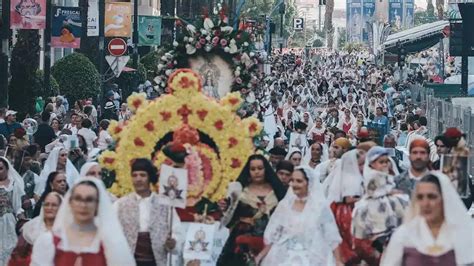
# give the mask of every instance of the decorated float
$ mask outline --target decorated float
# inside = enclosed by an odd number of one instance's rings
[[[181,19],[176,20],[176,37],[172,47],[162,54],[157,64],[156,75],[154,81],[163,91],[167,91],[167,80],[176,69],[189,68],[201,76],[203,83],[203,94],[216,99],[224,98],[229,92],[240,92],[244,101],[239,112],[242,117],[248,116],[255,111],[254,103],[258,97],[257,88],[261,85],[263,67],[262,63],[265,56],[263,40],[264,36],[264,26],[254,22],[241,22],[237,28],[230,26],[225,9],[221,9],[216,19],[211,18],[206,11],[202,21],[199,25],[192,25]]]
[[[188,191],[187,206],[194,206],[203,199],[214,202],[225,197],[228,183],[237,178],[247,159],[254,151],[253,138],[261,132],[262,127],[258,119],[251,117],[243,119],[238,116],[236,112],[243,102],[239,92],[229,93],[219,100],[205,95],[203,89],[201,77],[195,72],[190,69],[179,69],[170,75],[167,88],[170,93],[153,100],[147,100],[144,94],[133,94],[128,99],[128,104],[134,114],[130,120],[125,122],[112,121],[109,127],[109,131],[116,143],[114,149],[103,152],[98,160],[104,168],[115,173],[115,180],[110,190],[115,195],[122,196],[133,191],[130,175],[131,169],[131,162],[137,158],[150,158],[158,169],[163,164],[172,164],[162,152],[163,147],[169,143],[176,142],[182,143],[186,148],[188,155],[185,160],[185,166],[188,171]]]

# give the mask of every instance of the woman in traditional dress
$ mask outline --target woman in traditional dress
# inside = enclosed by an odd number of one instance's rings
[[[59,208],[62,202],[62,195],[56,192],[50,192],[46,197],[43,203],[40,215],[24,224],[16,246],[12,254],[8,266],[30,266],[32,249],[34,243],[41,234],[46,232],[51,231]]]
[[[266,266],[287,266],[296,265],[300,266],[321,265],[329,265],[334,264],[334,256],[339,263],[339,253],[337,248],[341,240],[334,217],[324,196],[321,184],[314,177],[313,170],[307,167],[297,167],[292,175],[291,182],[291,187],[284,199],[278,205],[269,222],[264,235],[265,243],[265,247],[261,253],[255,258],[257,265],[261,260],[261,265]]]
[[[68,158],[68,152],[65,148],[61,147],[55,147],[51,152],[48,157],[46,161],[43,169],[40,175],[38,189],[34,191],[40,196],[43,192],[47,182],[46,182],[50,173],[56,171],[64,172],[66,175],[66,180],[70,188],[73,185],[75,180],[80,176],[77,170],[72,163]]]
[[[404,223],[394,233],[384,253],[382,260],[382,265],[391,266],[404,266],[426,265],[435,266],[474,265],[474,224],[458,194],[454,188],[448,177],[438,172],[431,172],[418,182],[415,189],[411,204],[405,217]]]
[[[118,266],[136,265],[126,240],[103,183],[95,178],[81,178],[66,195],[64,201],[59,210],[51,232],[44,233],[38,238],[33,247],[32,260],[31,266],[67,266],[71,265]]]
[[[341,260],[347,265],[359,264],[362,259],[370,265],[378,265],[378,261],[377,257],[373,255],[373,249],[371,246],[371,241],[354,239],[351,232],[352,213],[355,204],[361,197],[364,193],[363,184],[363,171],[366,151],[359,149],[354,149],[344,154],[336,164],[335,169],[331,172],[326,180],[328,182],[322,185],[327,192],[327,198],[331,204],[331,208],[334,214],[339,231],[343,240],[339,247],[341,255]]]
[[[15,229],[17,218],[23,219],[24,217],[23,211],[21,207],[22,203],[22,197],[25,193],[23,180],[10,163],[5,157],[0,157],[0,233],[0,265],[6,265],[9,257],[15,246],[17,241],[17,237]]]
[[[237,265],[241,266],[248,265],[253,262],[253,256],[257,255],[264,248],[263,239],[263,235],[266,227],[271,215],[281,199],[285,196],[286,189],[273,170],[271,166],[264,156],[256,154],[250,156],[237,180],[243,189],[237,199],[231,202],[229,207],[221,201],[220,203],[221,209],[227,209],[222,219],[223,224],[227,225],[231,230],[230,235],[224,247],[217,265],[226,266]]]
[[[299,166],[301,163],[303,154],[302,153],[300,149],[296,148],[291,148],[287,155],[285,159],[286,160],[290,161],[295,167]]]
[[[356,203],[353,211],[352,228],[353,237],[357,239],[368,239],[372,241],[372,245],[380,252],[382,252],[386,241],[390,236],[394,229],[398,227],[401,223],[405,210],[408,205],[408,195],[402,194],[393,194],[394,187],[393,176],[398,173],[395,166],[395,163],[391,160],[389,150],[378,146],[370,149],[367,153],[363,172],[365,193],[362,198]]]
[[[310,140],[311,138],[313,142],[321,143],[322,144],[326,143],[326,136],[325,138],[326,133],[326,129],[323,125],[323,121],[322,119],[318,117],[315,121],[315,125],[310,130],[308,133],[308,136]]]
[[[346,108],[345,110],[344,108],[344,113],[339,120],[338,126],[337,127],[341,130],[342,130],[347,134],[350,130],[352,127],[352,126],[356,124],[356,120],[352,113],[351,113],[350,109]]]
[[[65,174],[62,172],[58,172],[54,171],[49,174],[47,179],[46,186],[45,190],[44,191],[35,205],[35,207],[33,211],[33,217],[37,217],[40,213],[42,208],[42,205],[47,195],[51,192],[55,192],[63,196],[65,195],[68,189],[68,183],[67,185]]]

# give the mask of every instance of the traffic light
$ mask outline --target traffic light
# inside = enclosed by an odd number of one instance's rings
[[[279,13],[281,14],[285,14],[285,11],[286,7],[284,2],[282,2],[279,7]]]
[[[404,66],[406,58],[406,52],[405,48],[401,47],[400,49],[399,47],[398,56],[398,64],[401,69]]]

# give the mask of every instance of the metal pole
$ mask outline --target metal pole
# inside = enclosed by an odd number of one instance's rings
[[[9,72],[9,40],[11,32],[10,29],[10,0],[2,0],[2,25],[3,25],[0,29],[0,107],[8,107],[8,94]]]
[[[322,28],[321,25],[321,14],[322,10],[321,12],[322,6],[320,3],[319,8],[319,14],[318,18],[319,22],[318,21],[319,26],[319,30],[320,32]]]
[[[104,50],[105,39],[104,35],[105,13],[105,0],[100,0],[98,1],[99,9],[99,64],[100,84],[100,88],[101,96],[99,100],[101,104],[103,107],[104,84],[105,79],[104,68],[105,51]]]
[[[283,47],[283,30],[284,24],[283,26],[284,17],[284,13],[280,12],[280,45],[279,43],[280,47],[280,53],[282,53]]]
[[[50,85],[51,63],[51,12],[52,6],[51,1],[53,0],[47,0],[46,3],[46,24],[45,26],[43,39],[44,55],[44,89],[46,92],[50,92]]]
[[[462,96],[467,96],[468,94],[468,50],[469,48],[467,43],[468,29],[467,31],[468,26],[463,23],[462,32],[463,39],[462,37],[462,45],[461,66],[461,90]]]
[[[133,46],[134,44],[133,51],[133,67],[134,69],[138,69],[138,0],[134,0],[134,12],[133,31]]]

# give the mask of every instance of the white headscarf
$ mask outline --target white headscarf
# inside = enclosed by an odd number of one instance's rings
[[[81,168],[80,172],[80,176],[83,177],[87,176],[88,171],[93,167],[96,166],[100,166],[99,163],[95,162],[88,162],[84,164]]]
[[[36,194],[41,195],[45,188],[48,176],[52,172],[56,171],[57,169],[58,160],[60,151],[64,149],[63,147],[57,147],[52,150],[47,159],[42,170],[40,175],[38,189],[34,191]],[[66,167],[66,180],[69,187],[73,187],[72,186],[77,178],[78,179],[80,176],[77,170],[70,160],[67,158]]]
[[[327,186],[327,197],[330,202],[342,202],[345,196],[363,196],[363,177],[359,170],[357,154],[359,150],[355,149],[348,152],[346,152],[336,164],[333,171],[331,172],[326,180],[331,183],[323,185]]]
[[[440,184],[443,201],[444,221],[438,238],[446,238],[446,240],[439,243],[444,249],[440,251],[441,255],[453,248],[455,255],[456,265],[472,265],[474,262],[474,224],[458,194],[447,176],[438,171],[433,171],[428,174],[436,176]],[[411,203],[407,210],[403,224],[399,228],[392,236],[392,240],[387,248],[383,258],[382,265],[395,265],[394,263],[401,260],[403,255],[403,247],[406,245],[412,246],[422,253],[427,253],[428,246],[432,245],[433,238],[424,218],[420,215],[420,211],[415,197],[412,197]]]
[[[44,205],[43,205],[40,211],[40,215],[36,217],[24,224],[22,228],[22,234],[24,238],[29,244],[33,245],[37,238],[43,233],[47,232],[48,230],[45,224],[44,219]],[[63,202],[63,198],[59,193],[55,192],[51,192],[47,195],[53,194],[60,198],[61,200],[60,204],[61,203]]]
[[[85,181],[93,182],[99,192],[97,213],[94,222],[97,228],[97,231],[100,242],[103,246],[106,259],[108,265],[135,265],[135,261],[127,242],[117,216],[105,187],[102,181],[96,178],[91,177],[79,178],[71,189],[66,194],[63,202],[66,204],[62,204],[59,210],[52,229],[53,233],[60,235],[63,230],[73,223],[74,223],[72,211],[69,203],[72,192],[77,185]]]
[[[24,183],[23,179],[19,173],[18,173],[10,162],[6,157],[1,156],[0,158],[1,158],[7,163],[8,171],[8,178],[12,184],[12,180],[13,181],[18,184],[19,188],[22,192],[23,191],[22,195],[24,195]]]

